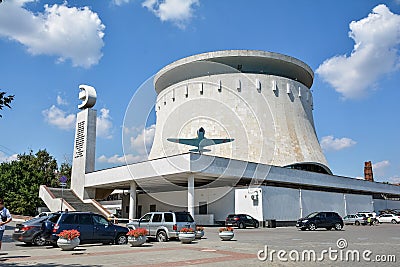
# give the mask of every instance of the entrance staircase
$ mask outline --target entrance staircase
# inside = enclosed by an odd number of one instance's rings
[[[61,209],[61,205],[63,206],[63,210],[68,209],[68,211],[79,211],[99,213],[109,217],[110,214],[104,207],[95,200],[92,199],[82,200],[76,195],[72,189],[64,189],[63,192],[61,188],[51,188],[43,185],[40,187],[39,194],[40,198],[44,201],[47,207],[53,212],[60,211]]]

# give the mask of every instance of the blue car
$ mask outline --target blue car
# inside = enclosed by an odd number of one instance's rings
[[[98,243],[111,244],[109,243],[118,244],[127,244],[127,237],[126,235],[129,230],[128,228],[116,225],[110,222],[102,215],[89,212],[62,212],[57,221],[48,221],[43,224],[42,228],[43,232],[43,236],[46,240],[55,245],[58,239],[58,234],[64,230],[70,230],[74,229],[80,231],[80,243],[83,244]]]

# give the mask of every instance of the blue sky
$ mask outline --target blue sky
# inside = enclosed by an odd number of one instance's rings
[[[124,116],[130,100],[138,87],[165,65],[183,57],[203,52],[230,49],[257,49],[287,54],[306,62],[316,73],[313,87],[314,97],[314,116],[317,133],[334,174],[356,177],[363,176],[363,161],[371,160],[374,164],[375,179],[379,181],[400,182],[400,159],[398,151],[400,147],[399,88],[400,0],[378,1],[352,0],[320,1],[302,0],[258,1],[154,0],[52,1],[36,0],[3,0],[0,9],[0,90],[16,95],[12,110],[5,110],[0,121],[0,161],[13,159],[16,154],[45,148],[61,162],[72,158],[75,115],[78,111],[78,84],[89,84],[96,88],[98,96],[96,107],[98,111],[97,169],[123,164],[122,131]],[[152,127],[144,129],[135,128],[133,137],[137,142],[143,135],[155,133]],[[142,148],[138,148],[132,159],[139,159]],[[147,101],[153,101],[154,94],[149,93]]]

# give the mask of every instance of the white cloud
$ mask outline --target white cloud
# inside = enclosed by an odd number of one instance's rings
[[[97,136],[108,139],[111,139],[112,137],[111,131],[113,126],[110,115],[109,114],[109,110],[105,108],[102,108],[100,111],[101,115],[97,117]]]
[[[389,165],[390,167],[390,162],[387,160],[383,160],[385,161],[382,161],[375,163],[372,164],[373,169],[375,170],[387,168]]]
[[[147,157],[143,155],[134,155],[130,154],[119,156],[121,155],[116,154],[110,157],[106,157],[105,155],[100,156],[98,159],[98,161],[102,163],[121,164],[131,164],[137,162],[142,161],[147,159]]]
[[[351,22],[349,36],[355,42],[353,50],[349,56],[345,55],[338,55],[324,61],[315,72],[318,74],[346,99],[354,99],[363,97],[368,94],[368,91],[376,87],[376,82],[386,74],[398,69],[400,60],[398,53],[398,49],[400,42],[400,15],[392,13],[386,5],[381,4],[375,7],[367,17],[360,20]]]
[[[342,138],[334,138],[334,136],[330,135],[328,136],[322,137],[320,143],[323,150],[328,151],[338,151],[355,145],[357,142],[349,138],[344,137]]]
[[[10,0],[2,2],[0,10],[0,35],[23,44],[32,55],[52,55],[58,57],[57,62],[63,62],[66,60],[71,60],[73,65],[88,68],[98,63],[102,56],[101,50],[104,45],[103,39],[105,26],[102,23],[98,15],[87,7],[78,8],[76,7],[68,7],[66,1],[61,5],[55,4],[51,6],[45,4],[43,13],[34,13],[25,8],[25,3],[33,2],[36,0]]]
[[[172,22],[176,25],[181,28],[185,28],[186,23],[193,17],[194,10],[194,6],[199,6],[199,0],[165,0],[161,1],[157,0],[145,0],[141,5],[146,8],[150,11],[154,13],[161,21],[168,21]]]
[[[70,130],[75,129],[76,118],[76,114],[69,114],[53,104],[49,109],[43,110],[42,113],[46,122],[51,125],[55,126],[62,130]],[[96,135],[101,138],[110,139],[112,138],[112,133],[111,133],[113,126],[109,113],[110,111],[105,108],[101,108],[99,117],[97,115],[96,128]],[[58,97],[57,100],[58,103]]]
[[[113,3],[118,6],[120,6],[124,4],[126,4],[134,0],[113,0]]]
[[[57,105],[65,105],[63,106],[68,105],[68,102],[59,95],[58,95],[56,99],[57,103]]]
[[[3,162],[9,162],[17,160],[18,156],[18,154],[15,154],[8,156],[4,153],[1,150],[0,153],[0,163]]]
[[[42,111],[42,115],[44,116],[46,122],[60,129],[65,130],[69,130],[74,129],[75,125],[76,118],[75,114],[66,114],[66,112],[60,109],[54,105],[53,104],[50,108]]]
[[[400,184],[400,177],[398,176],[393,176],[395,177],[391,177],[387,180],[391,183],[396,184]]]
[[[142,155],[148,155],[150,151],[151,147],[153,143],[155,131],[155,124],[152,125],[146,128],[142,128],[142,129],[136,137],[134,136],[131,137],[130,140],[131,147],[138,153]]]
[[[388,167],[390,166],[390,162],[387,160],[383,160],[385,161],[382,161],[375,163],[372,164],[373,170],[375,176],[385,176],[385,172]]]

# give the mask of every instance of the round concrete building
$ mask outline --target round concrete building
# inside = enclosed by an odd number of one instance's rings
[[[284,55],[270,52],[247,50],[228,50],[200,54],[181,59],[168,65],[159,71],[155,77],[154,84],[157,93],[156,112],[156,128],[154,142],[149,155],[149,160],[188,152],[192,147],[186,145],[168,142],[166,138],[195,138],[198,130],[203,127],[206,138],[233,138],[233,142],[206,147],[210,150],[204,154],[228,158],[331,174],[325,157],[320,146],[315,130],[312,111],[313,103],[311,88],[314,75],[310,67],[300,60]]]

